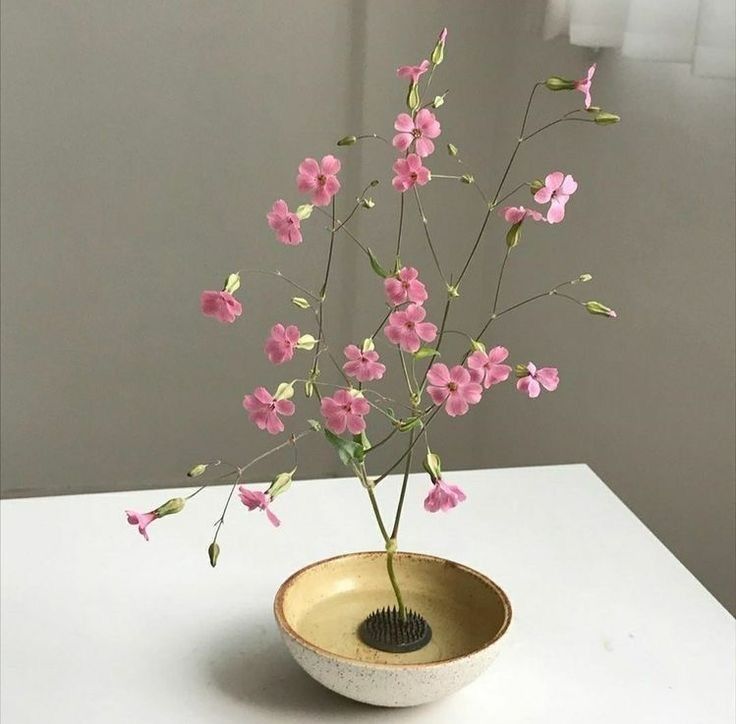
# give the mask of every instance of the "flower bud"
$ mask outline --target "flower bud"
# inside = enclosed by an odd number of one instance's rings
[[[529,371],[527,365],[521,364],[517,364],[514,368],[514,373],[517,378],[521,378],[529,376]]]
[[[362,351],[365,352],[372,351],[376,348],[373,339],[374,338],[365,338],[362,344]]]
[[[447,150],[449,155],[454,157],[458,155],[458,153],[459,149],[453,144],[448,142],[447,146]]]
[[[295,213],[300,221],[308,219],[311,215],[314,208],[312,204],[305,204],[298,206]]]
[[[367,209],[371,209],[375,207],[375,201],[370,197],[363,197],[360,202],[363,207]]]
[[[349,135],[340,139],[337,143],[338,146],[349,146],[355,144],[357,140],[357,137],[353,135]]]
[[[378,179],[374,179],[370,182],[369,186],[372,187],[378,186],[380,182]]]
[[[613,310],[605,305],[597,301],[589,301],[584,303],[584,305],[589,313],[596,315],[601,315],[613,318],[617,318],[617,313]]]
[[[599,106],[590,106],[584,110],[589,113],[597,113],[601,111],[603,109]]]
[[[558,76],[552,76],[545,81],[546,88],[552,91],[573,90],[576,88],[576,81],[565,79]]]
[[[592,275],[588,273],[585,273],[580,275],[576,281],[581,283],[585,283],[591,281],[592,279]]]
[[[317,340],[310,334],[306,334],[299,337],[296,346],[297,349],[311,351],[315,346]]]
[[[223,291],[232,294],[239,289],[240,285],[240,277],[239,273],[233,273],[228,275],[225,282],[223,287]]]
[[[422,464],[426,472],[432,477],[433,481],[441,478],[441,461],[438,455],[430,451],[429,450]]]
[[[272,500],[278,495],[286,491],[291,485],[296,468],[295,467],[292,471],[278,474],[273,480],[267,491],[268,494]]]
[[[444,58],[444,51],[447,34],[447,28],[444,28],[439,35],[437,42],[431,54],[431,63],[436,66],[442,63]]]
[[[520,229],[524,219],[512,225],[507,233],[506,238],[507,247],[510,249],[514,247],[518,244],[520,237]]]
[[[534,179],[529,185],[531,194],[534,195],[538,191],[545,186],[545,182],[540,179]]]
[[[291,300],[292,304],[304,310],[309,309],[311,305],[309,303],[305,298],[297,297],[293,297]]]
[[[458,298],[460,295],[459,289],[457,285],[453,285],[447,284],[446,289],[449,297]]]
[[[432,103],[432,107],[436,109],[444,105],[444,95],[439,95],[434,98],[434,99]]]
[[[198,477],[203,474],[206,470],[208,466],[207,464],[198,464],[193,467],[187,472],[187,477],[193,478]]]
[[[461,178],[461,183],[467,184],[469,185],[474,183],[475,181],[473,176],[469,174],[464,174]]]
[[[407,97],[407,105],[409,109],[412,113],[418,110],[420,106],[421,102],[418,89],[418,86],[415,82],[410,85],[409,91]]]
[[[307,398],[311,398],[313,396],[314,392],[314,383],[311,381],[306,381],[305,384],[305,395]]]
[[[600,112],[595,116],[594,120],[596,124],[601,125],[611,125],[620,122],[620,116],[611,113],[605,112]]]
[[[216,565],[218,557],[219,557],[220,549],[219,545],[215,542],[212,542],[208,548],[208,554],[210,565],[214,568]]]
[[[274,398],[277,400],[285,400],[289,399],[294,396],[294,392],[293,383],[280,383],[277,388]]]
[[[153,511],[157,518],[163,517],[163,516],[180,512],[184,507],[186,501],[182,498],[173,498],[164,503]]]
[[[473,351],[480,351],[485,353],[486,349],[485,345],[481,342],[477,340],[471,340],[471,347]]]
[[[307,422],[309,426],[313,431],[318,432],[322,429],[320,423],[316,420],[312,419],[308,419]]]

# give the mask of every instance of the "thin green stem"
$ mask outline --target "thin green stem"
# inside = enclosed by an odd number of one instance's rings
[[[526,142],[543,131],[559,123],[568,122],[596,123],[594,119],[579,118],[561,117],[552,122],[548,123],[526,136],[521,138],[519,142]]]
[[[449,310],[453,297],[448,295],[445,305],[436,344],[434,348],[438,353],[443,340],[449,311]],[[429,370],[434,361],[431,358],[424,373],[421,384],[418,389],[420,393],[423,391]]]
[[[397,238],[396,253],[396,258],[398,259],[400,255],[402,236],[404,213],[404,206],[405,204],[404,193],[399,194],[400,198],[400,206],[399,221]]]
[[[443,272],[429,232],[428,220],[423,209],[418,191],[415,184],[413,188],[415,197],[422,222],[426,239],[435,264],[439,274],[446,286],[448,286],[448,283]]]
[[[256,269],[245,269],[238,272],[242,274],[260,274],[274,276],[282,279],[311,298],[315,301],[319,301],[319,296],[313,292],[294,281],[277,270],[273,271]]]
[[[506,265],[508,261],[510,255],[511,247],[507,246],[506,252],[500,268],[499,274],[496,287],[492,309],[491,314],[493,315],[496,313],[500,292],[502,280]]]
[[[397,540],[402,511],[410,472],[411,468],[413,452],[412,448],[415,436],[415,432],[412,428],[410,432],[410,446],[406,461],[400,494],[395,515],[393,528],[391,534],[391,539]]]
[[[400,588],[395,574],[393,562],[394,555],[394,551],[387,551],[387,570],[397,601],[399,609],[399,616],[402,621],[406,621],[406,612]]]

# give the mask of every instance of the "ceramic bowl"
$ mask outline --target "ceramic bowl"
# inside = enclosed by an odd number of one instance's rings
[[[441,698],[463,687],[482,673],[496,656],[501,638],[510,625],[511,609],[507,596],[493,581],[466,566],[434,556],[400,552],[395,555],[394,565],[407,607],[419,611],[430,623],[433,634],[430,643],[418,651],[397,654],[380,651],[366,645],[358,638],[357,627],[370,612],[395,602],[386,570],[386,552],[364,552],[345,555],[314,563],[293,574],[278,590],[274,605],[275,616],[284,641],[294,659],[309,675],[328,688],[349,698],[378,706],[399,707],[418,705]]]

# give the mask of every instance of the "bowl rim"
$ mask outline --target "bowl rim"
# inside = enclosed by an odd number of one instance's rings
[[[316,561],[303,567],[292,574],[281,584],[275,596],[273,608],[275,618],[280,629],[302,646],[319,655],[348,662],[352,664],[369,668],[403,669],[408,668],[427,668],[446,665],[474,656],[487,649],[499,640],[509,628],[512,617],[512,608],[508,597],[501,587],[485,575],[463,564],[435,555],[405,551],[397,551],[395,555],[399,557],[416,558],[441,562],[452,566],[475,577],[494,590],[502,604],[504,612],[504,621],[495,636],[485,644],[467,653],[438,661],[419,663],[391,663],[363,661],[359,659],[332,652],[311,642],[296,632],[286,619],[283,609],[285,595],[298,577],[315,567],[346,558],[361,558],[387,555],[385,551],[361,551],[343,554]]]

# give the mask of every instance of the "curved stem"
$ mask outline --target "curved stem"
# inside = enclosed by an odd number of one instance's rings
[[[277,270],[273,271],[256,269],[243,269],[238,273],[245,274],[261,274],[273,276],[282,279],[311,298],[315,301],[319,301],[319,296],[294,281]]]
[[[387,553],[387,570],[397,601],[399,609],[399,616],[402,621],[406,621],[406,614],[405,607],[400,589],[395,573],[393,564],[394,552],[389,550]]]
[[[439,275],[447,287],[448,284],[443,272],[429,232],[428,221],[423,209],[418,191],[415,184],[413,188],[418,208],[421,218],[426,239]]]

